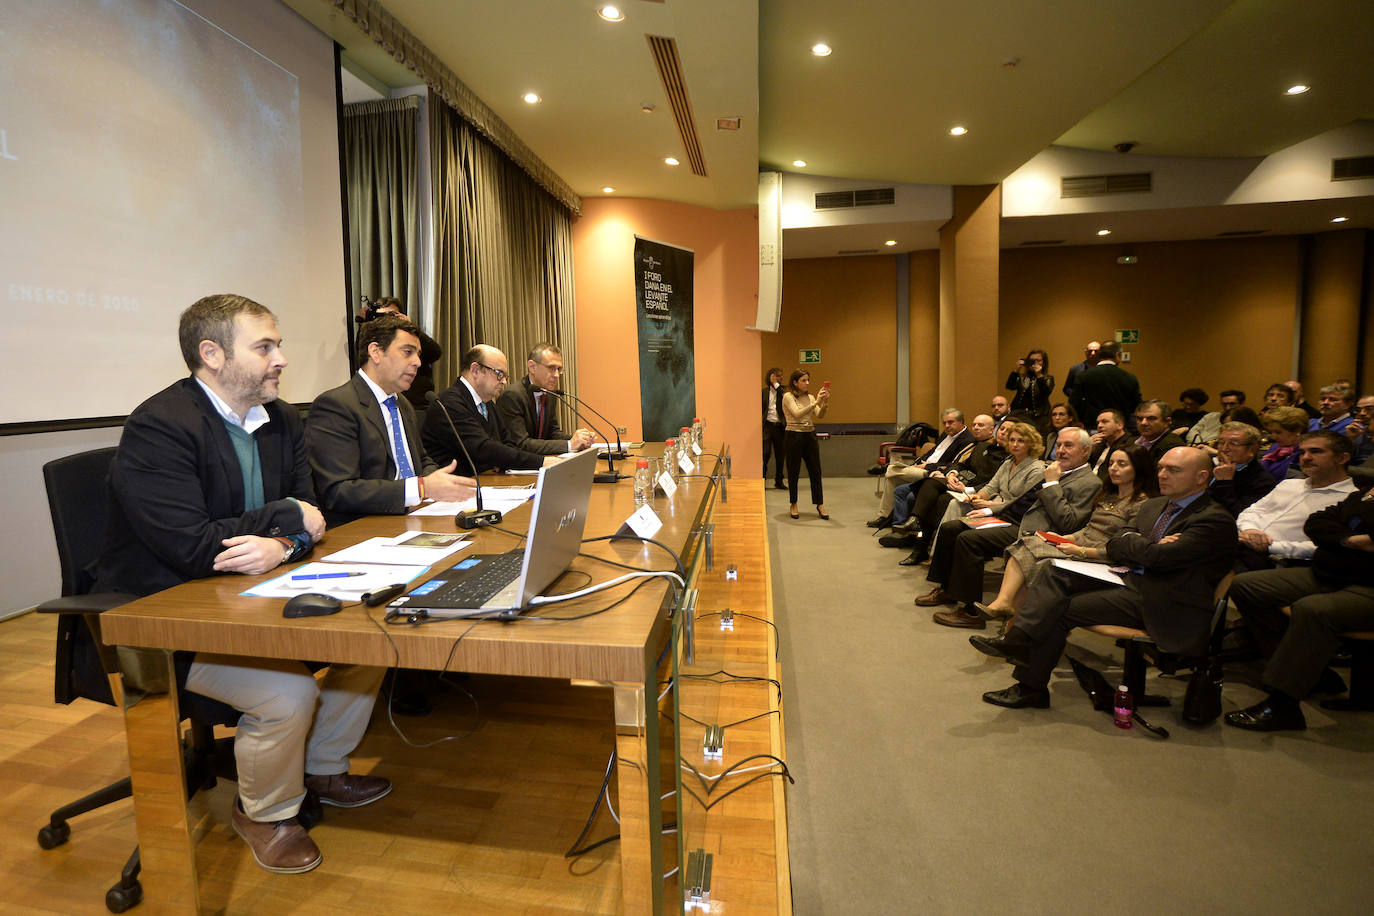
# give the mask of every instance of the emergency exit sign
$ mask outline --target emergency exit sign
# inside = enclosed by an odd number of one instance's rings
[[[1115,334],[1117,342],[1123,344],[1138,344],[1140,340],[1140,333],[1138,329],[1116,329]]]
[[[821,352],[818,347],[817,349],[805,349],[799,350],[799,363],[804,365],[807,364],[818,364],[821,360]]]

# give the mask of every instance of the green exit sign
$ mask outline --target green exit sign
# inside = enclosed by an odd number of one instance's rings
[[[1116,329],[1115,334],[1118,343],[1127,344],[1138,344],[1140,340],[1140,333],[1138,329]]]
[[[807,364],[818,364],[821,360],[821,352],[818,347],[817,349],[803,349],[799,351],[799,363],[804,365]]]

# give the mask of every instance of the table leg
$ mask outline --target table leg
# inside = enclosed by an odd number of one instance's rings
[[[148,904],[167,912],[196,913],[199,907],[197,875],[187,808],[186,789],[172,653],[159,650],[137,650],[140,660],[137,676],[124,666],[125,719],[136,823],[142,866],[140,878]]]
[[[626,913],[647,913],[656,915],[663,912],[664,866],[662,831],[662,793],[656,675],[650,668],[645,683],[613,683],[616,732],[618,795],[622,873],[622,911]]]

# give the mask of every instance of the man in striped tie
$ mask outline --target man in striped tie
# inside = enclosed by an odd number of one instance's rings
[[[974,636],[969,640],[979,651],[1015,662],[1014,685],[982,695],[987,703],[1010,708],[1049,707],[1048,681],[1073,627],[1107,624],[1144,629],[1165,652],[1196,655],[1204,649],[1212,615],[1212,597],[1217,584],[1233,566],[1237,546],[1234,518],[1207,493],[1212,461],[1204,451],[1178,446],[1160,457],[1158,472],[1161,496],[1143,503],[1135,523],[1110,540],[1105,547],[1106,556],[1125,584],[1103,587],[1104,581],[1058,566],[1037,577],[1006,636],[994,638]],[[1079,559],[1085,550],[1074,545],[1060,545],[1067,558]]]
[[[359,327],[357,347],[360,369],[349,381],[316,397],[306,423],[306,448],[317,494],[329,525],[339,525],[365,515],[402,514],[427,499],[462,501],[474,495],[475,480],[455,474],[456,461],[441,468],[426,454],[414,409],[402,395],[409,387],[420,364],[418,329],[404,316],[383,316]]]

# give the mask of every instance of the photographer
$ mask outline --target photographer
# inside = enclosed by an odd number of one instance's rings
[[[403,395],[417,410],[424,410],[427,406],[425,394],[434,390],[433,365],[444,355],[441,346],[432,338],[421,330],[419,334],[421,345],[420,356],[421,364],[410,387]],[[407,317],[405,305],[396,297],[380,297],[374,300],[363,295],[360,312],[356,319],[357,323],[362,324],[387,314]]]

